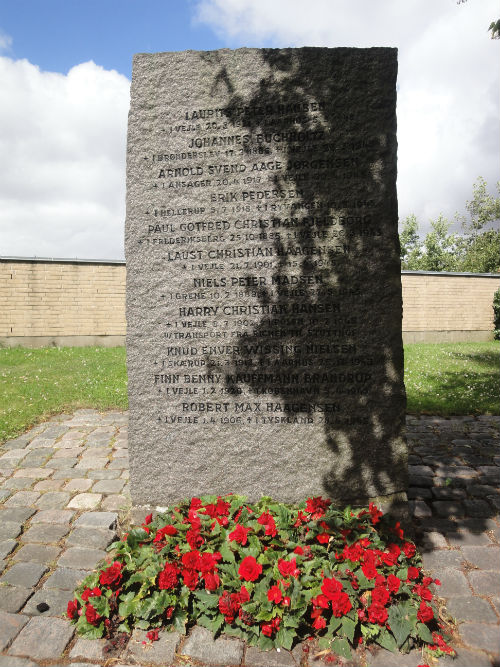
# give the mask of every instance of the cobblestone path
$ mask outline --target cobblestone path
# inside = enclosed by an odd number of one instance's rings
[[[105,549],[116,537],[120,521],[130,509],[128,486],[127,413],[115,412],[99,413],[93,410],[78,410],[72,415],[59,415],[0,447],[0,667],[16,667],[105,665],[101,641],[78,640],[63,613],[76,585],[105,555]],[[457,660],[441,659],[438,664],[459,667],[498,667],[500,663],[500,417],[463,417],[447,418],[408,416],[407,427],[410,446],[410,505],[425,569],[441,580],[440,596],[445,599],[447,611],[458,621]],[[322,658],[314,659],[314,646],[262,653],[236,639],[220,638],[214,642],[206,629],[196,626],[185,639],[176,633],[162,633],[159,642],[143,644],[145,632],[137,630],[112,664],[116,667],[132,665],[226,665],[246,667],[323,666]],[[352,664],[373,667],[415,667],[423,662],[421,654],[395,655],[383,651],[360,653]]]

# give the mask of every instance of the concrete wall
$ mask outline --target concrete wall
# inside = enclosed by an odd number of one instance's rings
[[[123,345],[126,327],[125,316],[125,263],[120,261],[94,261],[0,258],[0,346],[20,345],[30,347],[48,346]],[[500,286],[500,275],[417,272],[403,272],[402,279],[404,312],[403,319],[403,337],[406,342],[449,342],[491,340],[493,336],[493,294]]]

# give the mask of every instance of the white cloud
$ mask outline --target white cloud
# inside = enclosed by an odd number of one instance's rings
[[[416,213],[423,230],[427,229],[429,218],[436,218],[441,211],[452,220],[455,211],[463,212],[465,201],[472,197],[472,184],[479,175],[486,179],[492,192],[500,174],[499,139],[499,41],[490,39],[487,26],[499,16],[497,0],[473,0],[459,5],[455,0],[378,0],[242,0],[198,0],[197,20],[209,25],[231,48],[244,44],[250,46],[350,46],[355,47],[390,46],[399,48],[398,101],[398,186],[400,217]]]
[[[9,52],[11,48],[12,43],[12,39],[9,35],[5,34],[0,28],[0,52],[4,51]]]
[[[90,61],[72,68],[67,75],[42,71],[27,61],[0,57],[0,78],[2,89],[2,104],[0,108],[0,160],[2,165],[2,178],[0,184],[0,255],[96,258],[123,258],[123,229],[125,213],[125,177],[126,129],[130,83],[126,77],[114,71],[107,71]]]

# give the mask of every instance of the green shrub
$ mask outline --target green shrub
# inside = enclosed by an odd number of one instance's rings
[[[494,294],[493,302],[494,320],[494,337],[496,340],[500,340],[500,287]]]

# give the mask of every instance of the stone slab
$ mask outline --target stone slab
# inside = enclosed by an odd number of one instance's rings
[[[70,502],[67,505],[68,508],[79,509],[85,509],[92,510],[97,508],[102,498],[102,495],[97,493],[80,493],[72,498]],[[68,496],[69,499],[69,493]]]
[[[99,561],[103,560],[107,555],[105,551],[98,549],[78,547],[69,547],[62,555],[59,559],[58,564],[61,567],[66,567],[76,569],[94,569]]]
[[[14,657],[15,656],[0,655],[0,667],[39,667],[38,664],[29,659]]]
[[[4,559],[16,548],[17,544],[16,540],[12,539],[2,540],[0,543],[0,559]]]
[[[56,659],[60,657],[74,634],[74,626],[70,625],[69,621],[52,617],[36,617],[31,619],[16,638],[8,651],[9,655],[27,656],[39,660]]]
[[[15,553],[14,560],[19,561],[35,562],[45,564],[55,561],[61,551],[59,547],[35,543],[33,544],[27,544],[23,546]]]
[[[116,538],[116,532],[112,530],[107,529],[78,527],[66,538],[66,546],[82,546],[105,550]]]
[[[466,560],[479,569],[487,571],[491,570],[499,572],[499,578],[500,576],[500,547],[496,547],[492,545],[487,547],[477,546],[466,546],[462,548],[462,551]]]
[[[467,623],[461,623],[460,630],[460,634],[465,643],[474,648],[485,649],[491,653],[500,654],[500,634],[498,625],[487,625],[483,623]]]
[[[29,507],[15,507],[13,508],[5,508],[0,510],[0,521],[3,525],[3,523],[9,521],[23,523],[29,519],[37,510]]]
[[[0,650],[3,651],[14,638],[26,624],[28,622],[28,618],[18,614],[13,614],[0,610]]]
[[[43,587],[49,589],[59,589],[71,591],[74,591],[79,583],[87,576],[88,572],[87,570],[81,570],[63,567],[59,567],[45,580]]]
[[[208,665],[239,665],[243,656],[243,651],[244,645],[241,640],[222,636],[215,640],[211,632],[205,628],[196,625],[192,630],[182,646],[182,654],[194,659],[199,660]]]
[[[74,646],[70,651],[69,656],[71,660],[79,659],[79,658],[88,660],[103,661],[103,656],[102,650],[107,640],[91,640],[82,638],[78,638]]]
[[[73,511],[67,510],[48,509],[46,510],[40,510],[31,520],[31,525],[40,523],[57,524],[69,524],[75,513]]]
[[[69,531],[69,525],[65,524],[44,524],[40,523],[32,526],[21,537],[23,543],[42,543],[47,544],[59,542]]]
[[[471,596],[459,596],[451,598],[446,605],[447,610],[458,622],[463,621],[473,621],[481,623],[496,623],[497,619],[496,615],[491,606],[488,602],[480,598]]]
[[[175,652],[181,637],[180,633],[174,632],[160,632],[158,641],[150,642],[146,637],[146,631],[136,629],[133,632],[125,655],[126,659],[134,659],[146,664],[157,665],[173,665],[175,658]]]
[[[83,527],[110,529],[116,528],[118,516],[116,512],[85,512],[74,522],[74,526]]]
[[[497,572],[489,571],[485,572],[477,571],[472,571],[468,573],[468,577],[474,592],[478,595],[500,597],[500,578]]]
[[[19,612],[33,593],[32,588],[23,588],[19,586],[12,586],[0,586],[0,609],[6,612],[15,613]]]
[[[297,667],[300,663],[302,652],[300,644],[294,652],[289,651],[284,649],[263,651],[256,647],[248,646],[245,652],[245,667],[261,667],[264,665],[267,667]],[[296,656],[294,659],[293,652]]]
[[[135,505],[163,505],[196,494],[237,492],[255,499],[267,494],[285,502],[321,494],[342,502],[360,501],[407,491],[407,449],[403,433],[405,407],[401,331],[402,308],[397,227],[395,90],[397,61],[394,48],[347,49],[301,48],[143,54],[134,57],[128,137],[126,250],[127,260],[127,335],[130,415],[129,436],[132,499]],[[173,355],[179,363],[193,363],[188,373],[167,370]],[[215,126],[200,122],[199,112],[216,115]],[[337,164],[325,147],[335,145],[343,156]],[[176,296],[197,293],[197,303],[177,300]],[[183,329],[201,335],[182,339],[175,337]],[[191,126],[192,132],[177,131],[180,123]],[[174,239],[188,230],[178,248]],[[164,154],[177,156],[165,165]],[[336,103],[344,99],[350,112]]]
[[[0,578],[0,582],[27,588],[36,586],[36,585],[41,578],[47,571],[47,567],[38,563],[30,562],[19,562],[10,567]]]
[[[52,589],[42,588],[34,593],[23,609],[24,614],[32,616],[64,616],[66,613],[68,600],[74,599],[73,591],[58,589]],[[37,605],[43,605],[43,609],[37,609]]]

